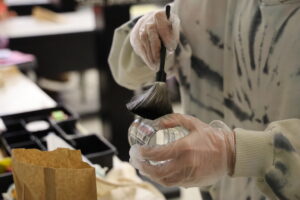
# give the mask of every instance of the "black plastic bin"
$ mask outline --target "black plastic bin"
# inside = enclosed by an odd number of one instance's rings
[[[75,126],[75,124],[78,118],[78,115],[72,112],[71,110],[64,106],[57,106],[57,107],[27,112],[15,114],[10,115],[0,116],[4,122],[4,123],[7,127],[7,132],[15,131],[24,129],[24,126],[26,122],[28,122],[38,120],[46,120],[48,121],[50,116],[52,112],[57,111],[63,111],[67,116],[68,114],[68,119],[58,122],[57,123],[58,125],[71,126]]]
[[[81,150],[82,154],[94,164],[99,164],[104,167],[112,168],[112,161],[113,155],[117,153],[116,148],[103,137],[93,134],[84,136],[76,127],[78,116],[76,115],[66,108],[62,106],[57,106],[59,107],[11,115],[4,116],[0,116],[4,123],[7,129],[6,131],[0,134],[0,148],[3,148],[9,157],[13,148],[33,148],[43,150],[47,150],[47,146],[44,137],[51,133],[53,133],[60,137],[68,143],[75,149]],[[37,121],[41,120],[49,122],[49,128],[45,130],[30,132],[25,127],[28,122]],[[13,182],[13,178],[11,173],[4,174],[0,174],[0,200],[2,199],[1,193],[6,192],[8,188]],[[70,117],[66,120],[57,122],[50,118],[51,112],[61,110]]]
[[[108,142],[105,138],[95,135],[90,135],[86,136],[83,136],[77,137],[70,141],[71,142],[76,146],[73,146],[77,149],[81,150],[82,154],[86,156],[91,162],[95,164],[99,164],[100,166],[105,167],[112,168],[113,162],[112,164],[112,159],[113,155],[117,153],[116,148]]]
[[[18,132],[13,132],[10,134],[3,135],[3,139],[6,140],[7,144],[10,145],[16,143],[18,143],[26,141],[30,141],[31,139],[31,135],[25,131],[20,131]]]
[[[2,193],[8,192],[7,191],[9,187],[13,182],[13,177],[12,173],[2,173],[4,174],[0,174],[0,199],[2,199]]]

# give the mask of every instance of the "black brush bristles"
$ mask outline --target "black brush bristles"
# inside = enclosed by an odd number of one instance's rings
[[[132,98],[132,100],[126,105],[128,109],[133,113],[147,119],[151,119],[152,120],[173,112],[172,106],[169,97],[166,83],[166,74],[164,69],[165,63],[166,53],[166,49],[162,41],[161,43],[160,62],[160,66],[159,70],[156,74],[156,81],[149,89],[142,93]],[[168,20],[170,16],[170,7],[169,4],[166,8],[166,13]]]
[[[160,117],[173,112],[173,111],[170,99],[168,93],[168,91],[166,83],[162,82],[153,83],[155,84],[143,93],[134,97],[133,98],[126,106],[131,112],[144,118],[153,120]]]

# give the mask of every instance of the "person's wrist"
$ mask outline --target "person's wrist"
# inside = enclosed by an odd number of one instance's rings
[[[211,122],[210,121],[209,125],[219,131],[218,134],[223,134],[225,146],[225,149],[222,149],[222,151],[226,151],[226,155],[225,158],[221,158],[226,160],[225,161],[226,166],[224,166],[225,173],[228,175],[233,175],[235,166],[236,154],[236,149],[235,132],[234,132],[223,122],[219,120],[215,120]]]

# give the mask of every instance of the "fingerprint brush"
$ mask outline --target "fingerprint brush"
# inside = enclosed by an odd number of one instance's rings
[[[126,106],[131,112],[144,118],[151,119],[155,119],[167,114],[173,113],[171,102],[170,100],[166,83],[166,74],[165,70],[166,48],[161,40],[160,62],[160,66],[159,70],[156,74],[156,80],[152,86],[141,94],[135,96]],[[166,7],[166,15],[169,20],[170,14],[170,7],[168,4]]]

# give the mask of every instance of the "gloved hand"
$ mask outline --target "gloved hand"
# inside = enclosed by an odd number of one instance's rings
[[[133,145],[130,150],[130,162],[135,167],[143,174],[149,177],[155,181],[163,185],[170,186],[197,187],[212,185],[222,177],[233,172],[235,153],[235,147],[234,134],[222,121],[213,121],[210,125],[206,124],[198,119],[191,116],[178,114],[173,114],[162,117],[156,120],[156,122],[161,129],[172,128],[172,127],[181,126],[189,130],[190,134],[172,143],[156,147]],[[154,161],[166,161],[162,164],[154,165],[149,164],[149,160]]]
[[[147,65],[154,71],[158,71],[160,58],[161,40],[162,40],[166,48],[171,52],[175,50],[178,44],[180,28],[179,27],[180,22],[177,16],[171,12],[170,19],[168,19],[164,11],[156,11],[145,15],[141,18],[138,21],[131,32],[130,37],[130,41],[133,48],[136,54],[140,56]]]

